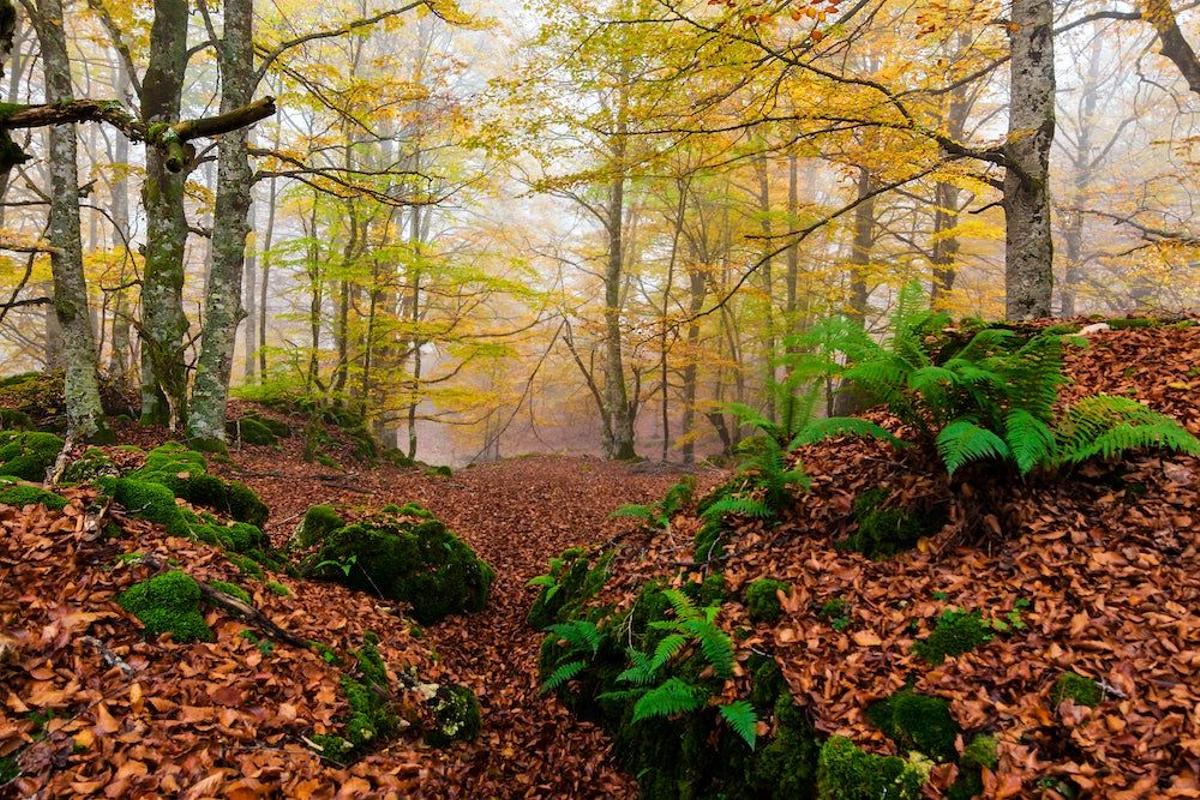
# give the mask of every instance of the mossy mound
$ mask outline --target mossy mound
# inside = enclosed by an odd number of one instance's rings
[[[19,507],[30,505],[40,504],[51,510],[61,510],[68,505],[67,499],[55,493],[36,487],[21,485],[13,485],[0,488],[0,505],[9,505]]]
[[[908,508],[892,508],[884,506],[889,496],[888,489],[878,488],[863,492],[855,501],[852,513],[858,527],[853,533],[835,543],[838,549],[856,551],[874,559],[883,559],[911,549],[916,546],[919,539],[937,531],[944,523],[944,513],[914,507]]]
[[[117,479],[111,483],[111,492],[114,500],[129,513],[166,526],[168,532],[174,535],[188,535],[188,530],[181,507],[177,504],[175,494],[168,487],[156,482],[127,477]]]
[[[950,714],[948,702],[943,699],[919,694],[906,689],[868,707],[866,716],[903,750],[918,752],[940,762],[954,761],[957,756],[955,741],[960,732],[959,726]]]
[[[6,418],[4,427],[13,428],[23,427],[30,428],[34,427],[54,432],[64,432],[67,422],[64,395],[64,373],[60,370],[47,372],[28,372],[0,378],[0,418]],[[133,412],[138,400],[122,386],[104,375],[100,375],[98,384],[103,412],[108,416],[127,415]]]
[[[361,521],[346,525],[328,533],[314,554],[305,560],[301,568],[306,576],[337,581],[353,588],[411,604],[414,619],[422,624],[433,623],[452,613],[475,612],[483,609],[494,574],[490,566],[476,556],[472,549],[436,519],[379,513]]]
[[[922,796],[922,787],[928,776],[921,766],[893,756],[881,756],[865,752],[844,736],[833,736],[826,741],[820,751],[818,762],[817,797],[822,800],[916,800]]]
[[[205,506],[239,521],[262,527],[269,515],[268,508],[249,487],[238,481],[225,481],[208,473],[204,456],[177,443],[167,443],[149,452],[142,467],[125,476],[130,479],[157,483],[167,487],[177,496],[195,505]]]
[[[118,596],[117,602],[141,621],[147,638],[154,638],[163,633],[171,633],[175,642],[214,641],[214,636],[200,611],[201,590],[196,581],[182,570],[163,573],[133,585]]]
[[[528,624],[540,630],[578,614],[583,604],[601,590],[608,576],[608,568],[613,556],[612,551],[591,560],[583,547],[568,548],[557,558],[551,559],[548,572],[529,581],[528,586],[542,588],[526,615]]]
[[[270,427],[261,420],[250,416],[246,416],[236,420],[230,420],[226,427],[227,435],[232,439],[246,444],[264,446],[269,446],[277,444],[279,438]]]
[[[471,741],[478,737],[481,726],[481,712],[479,703],[474,692],[467,686],[439,686],[431,705],[434,719],[433,726],[426,731],[424,738],[426,743],[435,747],[446,747],[456,741]]]
[[[966,747],[960,758],[958,777],[947,793],[948,800],[968,800],[982,795],[984,789],[982,769],[995,770],[998,762],[997,742],[994,736],[982,734],[976,736]]]
[[[321,504],[309,508],[291,539],[290,543],[292,547],[304,549],[318,544],[324,541],[328,535],[339,528],[343,527],[346,523],[331,505]]]
[[[779,593],[786,595],[791,592],[791,586],[786,582],[768,578],[761,578],[750,583],[745,591],[745,603],[749,617],[754,622],[773,622],[779,620],[784,611],[779,599]]]
[[[81,483],[95,480],[99,477],[120,475],[121,469],[104,450],[96,447],[89,447],[78,457],[69,463],[63,474],[63,481],[70,483]]]
[[[958,656],[970,651],[992,640],[994,633],[991,627],[978,611],[969,612],[956,609],[949,609],[942,614],[933,630],[926,639],[917,642],[914,646],[915,652],[926,661],[933,665],[941,664],[947,656]]]
[[[53,465],[64,444],[64,440],[54,434],[37,431],[0,431],[0,474],[15,476],[29,481],[40,482],[45,480],[47,472]]]
[[[378,649],[378,636],[371,632],[365,632],[362,646],[355,652],[356,668],[354,673],[343,676],[340,684],[348,706],[348,713],[341,723],[341,731],[336,734],[316,734],[311,737],[312,741],[321,747],[322,756],[336,763],[344,764],[356,759],[372,748],[381,744],[396,734],[399,728],[399,718],[390,700],[391,692],[386,666]]]
[[[1057,707],[1064,699],[1069,699],[1077,705],[1092,707],[1099,705],[1103,698],[1103,690],[1099,683],[1090,678],[1069,671],[1063,673],[1059,676],[1051,690],[1050,698],[1053,706]]]
[[[242,587],[236,584],[219,580],[214,580],[209,582],[209,586],[213,589],[231,596],[248,604],[252,603],[252,597],[249,592]]]

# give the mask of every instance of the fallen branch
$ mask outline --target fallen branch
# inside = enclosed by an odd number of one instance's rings
[[[98,651],[105,664],[109,667],[117,667],[127,676],[132,676],[136,671],[133,667],[118,656],[99,639],[90,635],[86,635],[81,638],[82,642],[90,645]]]
[[[258,609],[232,596],[218,590],[205,582],[197,581],[203,596],[210,604],[221,607],[235,614],[248,623],[260,629],[270,637],[302,649],[309,649],[309,642],[289,632],[274,622]]]

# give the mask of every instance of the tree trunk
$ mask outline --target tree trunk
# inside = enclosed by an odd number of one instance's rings
[[[269,181],[268,202],[268,218],[263,240],[262,261],[259,302],[258,352],[259,376],[261,381],[266,382],[268,372],[266,324],[268,313],[267,303],[271,264],[271,252],[275,223],[275,209],[277,198],[277,179],[273,177]]]
[[[183,340],[189,326],[182,309],[183,261],[188,230],[184,204],[184,189],[188,168],[174,173],[167,168],[167,153],[164,148],[148,147],[142,197],[147,223],[142,294],[142,422],[149,424],[168,424],[173,428],[186,423],[186,374]],[[142,84],[142,118],[148,125],[176,122],[180,115],[181,95],[187,58],[188,1],[184,0],[156,0],[151,31],[149,63]]]
[[[51,255],[54,314],[62,333],[65,374],[64,397],[69,433],[83,440],[107,435],[98,388],[97,363],[82,256],[75,125],[57,125],[49,128],[49,161],[50,185],[49,240],[55,250]],[[63,24],[64,14],[60,0],[37,0],[36,10],[28,7],[40,41],[47,102],[70,102],[73,98],[70,63]]]
[[[756,160],[756,172],[758,181],[760,225],[760,229],[763,235],[763,253],[759,270],[762,279],[765,305],[764,312],[764,376],[765,416],[773,422],[777,419],[775,391],[776,346],[773,307],[774,300],[773,287],[773,260],[771,253],[775,245],[772,235],[773,230],[770,214],[770,192],[767,155],[763,151]]]
[[[223,134],[218,141],[218,176],[211,242],[212,262],[207,288],[201,350],[197,365],[188,430],[192,438],[204,441],[224,441],[227,403],[237,327],[242,317],[241,296],[251,194],[252,176],[247,153],[248,128],[242,127]],[[224,32],[217,51],[221,70],[221,112],[225,113],[249,103],[254,91],[252,0],[224,0]]]
[[[1076,290],[1083,277],[1083,230],[1084,226],[1083,209],[1087,203],[1093,170],[1092,159],[1092,133],[1097,107],[1100,60],[1102,53],[1102,39],[1097,34],[1092,46],[1086,76],[1083,84],[1075,156],[1073,160],[1073,191],[1071,207],[1066,213],[1063,238],[1066,258],[1066,266],[1061,296],[1061,314],[1065,317],[1072,317],[1077,313]]]
[[[698,315],[702,309],[706,293],[707,281],[704,272],[700,270],[689,270],[689,324],[686,337],[686,361],[682,373],[684,407],[681,426],[685,442],[681,448],[683,461],[688,464],[694,463],[695,457],[694,430],[696,418],[697,380],[699,355],[698,351],[701,330]]]
[[[1011,90],[1009,126],[1005,150],[1009,161],[1004,180],[1004,202],[1006,214],[1006,315],[1011,321],[1050,316],[1053,283],[1051,221],[1049,183],[1049,156],[1055,132],[1053,18],[1053,8],[1050,0],[1013,0],[1010,30],[1011,52]]]
[[[132,323],[130,301],[130,290],[122,288],[115,291],[110,356],[108,364],[109,377],[120,387],[128,386],[133,365],[130,360]],[[120,168],[110,188],[112,224],[115,230],[111,234],[111,248],[124,250],[129,232],[129,213],[128,182],[125,168]],[[117,165],[127,165],[129,161],[129,140],[118,131],[114,136],[113,158]],[[124,98],[129,91],[130,77],[122,60],[118,57],[115,64],[117,97]],[[125,253],[119,275],[119,284],[123,286],[129,279],[129,252]]]
[[[960,246],[957,235],[951,232],[958,226],[960,189],[949,181],[939,181],[935,188],[934,239],[932,249],[933,283],[930,301],[936,306],[953,288],[957,272],[956,263]],[[962,141],[969,109],[968,84],[964,83],[951,91],[946,116],[946,133],[952,140]],[[960,31],[957,42],[958,52],[963,52],[971,43],[972,31]]]
[[[243,328],[244,347],[243,378],[247,384],[255,381],[258,316],[257,291],[257,248],[255,238],[250,239],[245,253],[244,284],[243,294],[245,306],[245,324]],[[256,206],[252,191],[248,212],[248,223],[251,233],[255,233],[256,223]]]
[[[606,455],[611,458],[624,460],[636,458],[633,423],[625,380],[622,347],[621,314],[621,287],[623,276],[623,230],[625,203],[627,128],[625,97],[622,91],[616,112],[617,129],[611,140],[612,176],[610,184],[607,229],[609,246],[604,276],[605,296],[605,376],[604,397],[611,423],[611,437],[605,444]]]
[[[865,327],[867,318],[869,291],[866,274],[870,261],[875,239],[875,199],[869,196],[874,187],[874,179],[870,170],[864,166],[859,168],[858,199],[868,198],[856,205],[854,219],[854,233],[851,250],[851,292],[849,316],[859,325]],[[833,413],[840,415],[851,415],[863,410],[868,402],[867,398],[852,385],[842,384],[838,389],[833,399]]]

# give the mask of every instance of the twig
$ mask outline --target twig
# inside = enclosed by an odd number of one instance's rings
[[[130,665],[118,656],[99,639],[90,635],[86,635],[81,638],[81,641],[94,647],[100,654],[102,659],[107,666],[119,668],[126,676],[131,676],[136,672],[135,668]]]

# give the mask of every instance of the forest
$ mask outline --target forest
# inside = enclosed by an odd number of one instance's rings
[[[473,797],[814,798],[821,800],[1200,798],[1200,232],[1192,227],[1200,101],[1200,9],[1180,0],[344,0],[315,7],[279,0],[0,0],[0,779],[0,797]]]

